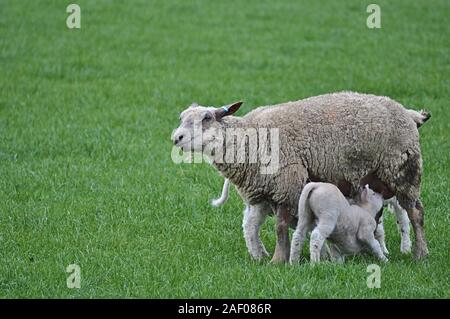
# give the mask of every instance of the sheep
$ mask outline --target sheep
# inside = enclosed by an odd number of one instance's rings
[[[384,201],[384,204],[388,206],[389,210],[391,210],[396,216],[399,231],[401,236],[401,240],[400,251],[405,254],[410,252],[411,250],[410,230],[409,223],[410,223],[407,212],[401,207],[399,203],[395,197]]]
[[[379,259],[386,262],[387,258],[383,253],[380,243],[374,236],[377,226],[375,219],[376,215],[383,205],[382,195],[374,192],[366,185],[360,194],[357,204],[350,205],[344,196],[335,185],[327,183],[313,183],[306,184],[301,193],[298,206],[298,216],[299,220],[295,231],[293,235],[290,254],[290,263],[293,264],[298,261],[303,243],[308,232],[312,231],[310,241],[310,260],[312,264],[320,261],[320,252],[324,243],[328,239],[333,243],[331,247],[332,257],[336,260],[343,260],[343,256],[356,254],[365,250],[371,252]]]
[[[406,211],[399,204],[395,196],[389,199],[384,200],[383,207],[388,207],[396,216],[399,231],[401,235],[401,240],[400,251],[405,254],[411,252],[411,246],[409,222],[410,222]],[[259,233],[251,234],[250,232],[259,230],[260,226],[250,225],[246,224],[254,220],[258,220],[258,218],[249,219],[245,217],[249,212],[251,206],[246,205],[246,209],[244,211],[244,218],[243,225],[245,238],[252,238],[252,242],[247,242],[247,246],[252,257],[258,259],[266,255],[266,251],[262,243],[259,238]],[[430,118],[431,114],[423,110],[419,112],[412,110],[406,110],[414,121],[415,121],[418,128]],[[382,247],[383,253],[389,254],[385,242],[385,235],[383,221],[383,216],[380,216],[378,222],[378,226],[375,234]],[[222,205],[228,200],[229,187],[230,183],[228,179],[225,179],[223,186],[221,197],[217,199],[212,200],[212,206],[217,207]],[[258,243],[258,247],[262,247],[259,249],[255,249],[251,243]]]
[[[229,190],[230,181],[229,180],[225,178],[224,183],[222,188],[222,192],[220,197],[211,201],[211,205],[215,207],[217,207],[221,206],[228,200]]]
[[[244,217],[242,226],[243,228],[244,237],[248,250],[250,254],[255,260],[259,260],[269,255],[266,249],[259,236],[259,230],[261,226],[265,220],[266,216],[272,213],[271,207],[264,203],[260,203],[255,205],[250,205],[246,204],[243,214]],[[329,249],[326,243],[321,251],[321,258],[324,259],[330,257]],[[295,228],[295,225],[291,225],[292,228]],[[226,195],[224,200],[225,202],[227,197]]]
[[[279,144],[257,143],[258,153],[273,151],[278,153],[276,169],[267,174],[263,171],[273,163],[260,160],[253,162],[236,162],[224,160],[222,152],[216,150],[207,154],[212,165],[235,186],[241,197],[250,205],[264,204],[271,207],[277,218],[277,240],[272,262],[288,262],[290,247],[288,227],[296,224],[295,216],[297,211],[299,192],[308,181],[321,181],[335,184],[347,196],[354,196],[359,186],[367,184],[386,199],[396,196],[402,208],[406,209],[416,235],[414,254],[416,259],[424,258],[428,253],[423,226],[423,207],[419,199],[422,170],[422,161],[417,127],[428,119],[428,113],[420,114],[414,111],[405,109],[402,105],[386,97],[350,92],[339,92],[312,97],[297,101],[257,108],[243,117],[231,116],[241,107],[242,101],[218,108],[192,105],[180,114],[181,123],[171,136],[175,146],[187,151],[203,153],[212,144],[221,145],[225,150],[251,139],[244,129],[256,129],[257,136],[260,129],[276,129]],[[225,138],[228,130],[237,130],[237,141]],[[256,217],[259,223],[264,222],[266,214]],[[248,209],[251,215],[260,213],[258,209]],[[246,151],[245,156],[252,155],[251,151]]]
[[[270,206],[255,207],[247,204],[246,203],[244,211],[243,229],[247,247],[250,254],[253,258],[258,260],[268,255],[267,251],[264,246],[259,237],[260,219],[260,215],[263,214],[266,216],[272,213]],[[390,210],[394,211],[397,218],[397,222],[401,237],[401,242],[400,251],[403,253],[409,253],[411,248],[411,244],[409,236],[409,220],[406,211],[400,207],[397,200],[394,197],[384,201],[382,206],[389,206]],[[385,236],[382,213],[380,216],[376,216],[378,225],[376,229],[375,236],[380,243],[383,253],[387,255],[389,252],[386,246],[385,240]],[[211,200],[212,206],[217,207],[224,205],[228,199],[230,183],[228,179],[225,179],[223,184],[222,191],[220,198]],[[259,213],[257,214],[251,214],[251,209],[257,209]],[[357,204],[357,202],[351,199],[348,199],[349,203]]]

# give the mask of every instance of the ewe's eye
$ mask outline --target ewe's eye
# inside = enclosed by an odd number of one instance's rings
[[[204,116],[203,121],[208,121],[212,119],[212,117],[210,113],[206,113]]]

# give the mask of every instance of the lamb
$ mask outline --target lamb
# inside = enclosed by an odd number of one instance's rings
[[[419,199],[422,163],[417,126],[426,121],[427,117],[406,109],[398,103],[386,97],[348,92],[341,92],[311,97],[303,100],[258,108],[243,117],[231,116],[241,107],[242,101],[220,108],[193,105],[181,113],[181,123],[172,136],[174,144],[184,150],[203,153],[212,143],[221,144],[225,150],[252,140],[246,129],[256,130],[256,135],[260,138],[262,128],[278,130],[278,144],[257,143],[258,153],[274,151],[279,153],[277,170],[265,172],[274,163],[263,161],[230,162],[223,159],[223,152],[212,152],[208,154],[211,164],[234,185],[245,202],[257,209],[249,209],[248,220],[257,220],[259,224],[263,224],[266,214],[257,207],[268,205],[277,216],[277,242],[272,262],[285,262],[289,260],[290,244],[288,230],[289,226],[295,225],[299,193],[308,181],[322,181],[337,185],[344,195],[353,197],[360,185],[369,184],[370,188],[388,198],[396,196],[402,208],[406,209],[416,235],[414,255],[417,259],[425,257],[428,253],[423,226],[424,210]],[[225,138],[228,130],[236,130],[237,140]],[[247,148],[244,156],[253,155]]]
[[[388,261],[383,252],[380,243],[374,236],[377,226],[375,216],[383,205],[382,195],[376,193],[369,189],[368,185],[362,190],[356,205],[350,205],[344,196],[335,185],[327,183],[308,183],[303,189],[300,196],[298,207],[299,222],[293,235],[290,256],[290,263],[292,264],[298,261],[303,243],[308,232],[312,230],[310,242],[310,259],[312,263],[319,262],[321,249],[327,239],[331,240],[331,256],[338,260],[344,256],[356,254],[362,251],[369,251],[382,261]]]
[[[268,254],[264,246],[259,238],[259,229],[261,225],[258,223],[258,219],[250,219],[249,216],[255,215],[250,212],[250,209],[256,209],[246,203],[244,211],[243,230],[249,254],[255,259],[260,259]],[[401,235],[401,242],[400,251],[403,253],[409,253],[411,248],[409,228],[409,220],[406,211],[400,207],[395,197],[383,201],[383,207],[386,206],[395,213],[399,230]],[[375,238],[379,241],[384,254],[389,254],[385,241],[385,236],[382,213],[380,216],[376,216],[378,225],[375,232]],[[228,179],[225,179],[223,184],[222,191],[220,198],[211,200],[212,206],[217,207],[224,205],[228,199],[230,183]],[[267,215],[272,213],[271,208],[269,207],[257,207],[258,211],[263,211]],[[357,204],[357,202],[352,199],[348,199],[349,203]]]

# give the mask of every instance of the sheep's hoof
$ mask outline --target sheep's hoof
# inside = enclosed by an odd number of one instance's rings
[[[256,261],[260,261],[264,259],[265,258],[269,257],[269,254],[266,252],[261,252],[261,253],[256,255],[252,255],[252,259]]]
[[[417,245],[414,250],[414,259],[417,260],[421,260],[426,258],[429,252],[428,251],[428,247],[427,249],[426,245]]]
[[[287,261],[289,260],[281,256],[274,255],[271,260],[270,263],[273,264],[281,264],[289,262]]]
[[[300,264],[302,259],[302,257],[300,256],[293,256],[295,257],[290,257],[289,259],[289,263],[291,266]]]
[[[400,248],[401,253],[406,254],[410,253],[411,251],[411,245],[410,243],[408,244],[402,244]]]

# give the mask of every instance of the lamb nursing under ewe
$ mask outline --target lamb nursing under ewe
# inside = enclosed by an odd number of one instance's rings
[[[382,194],[385,199],[396,197],[401,207],[406,210],[415,232],[414,256],[423,259],[428,253],[423,226],[424,210],[419,199],[422,170],[422,160],[417,127],[428,119],[428,114],[406,109],[398,103],[386,97],[348,92],[341,92],[311,97],[303,100],[258,108],[241,117],[232,116],[240,108],[241,102],[219,108],[193,105],[182,112],[180,125],[174,132],[172,137],[174,144],[184,150],[202,153],[213,144],[219,144],[226,150],[253,139],[246,133],[250,128],[260,134],[261,129],[277,129],[277,145],[256,142],[258,153],[277,152],[277,170],[268,173],[264,170],[274,163],[260,160],[240,162],[224,160],[222,151],[207,152],[212,165],[233,184],[249,208],[244,219],[258,223],[246,244],[252,246],[254,257],[258,258],[267,254],[257,232],[267,216],[268,207],[277,217],[277,240],[272,262],[288,262],[290,252],[288,227],[295,227],[298,202],[300,192],[308,182],[325,182],[335,184],[346,197],[354,197],[361,185],[367,184],[376,192]],[[233,139],[227,139],[225,133],[230,130],[237,132]],[[246,147],[246,156],[253,155]]]
[[[382,249],[380,240],[375,237],[377,226],[375,218],[383,205],[382,195],[374,192],[366,185],[359,195],[355,203],[351,205],[335,185],[327,183],[309,183],[304,187],[299,200],[298,223],[292,238],[290,257],[290,263],[292,264],[298,261],[301,249],[308,233],[311,232],[310,245],[310,259],[312,263],[319,262],[322,248],[326,240],[331,240],[330,251],[332,260],[341,260],[347,255],[352,255],[364,251],[370,252],[383,261],[388,261]]]
[[[244,236],[250,255],[258,259],[255,255],[258,251],[262,250],[265,256],[268,254],[259,238],[254,234],[258,234],[260,225],[259,221],[250,213],[250,209],[255,209],[255,206],[245,205],[244,213],[243,228]],[[401,237],[400,251],[403,253],[409,253],[411,248],[409,228],[409,219],[405,210],[402,209],[394,196],[393,198],[383,201],[383,206],[387,206],[395,213]],[[385,235],[382,211],[377,211],[374,219],[378,224],[374,234],[376,239],[379,241],[382,251],[385,255],[389,254],[385,241]],[[220,198],[212,200],[211,204],[215,207],[218,207],[224,205],[228,199],[229,194],[230,181],[225,178]],[[257,206],[258,210],[270,215],[271,211],[270,206]],[[358,195],[355,199],[347,198],[347,201],[351,204],[359,204],[360,193]]]

